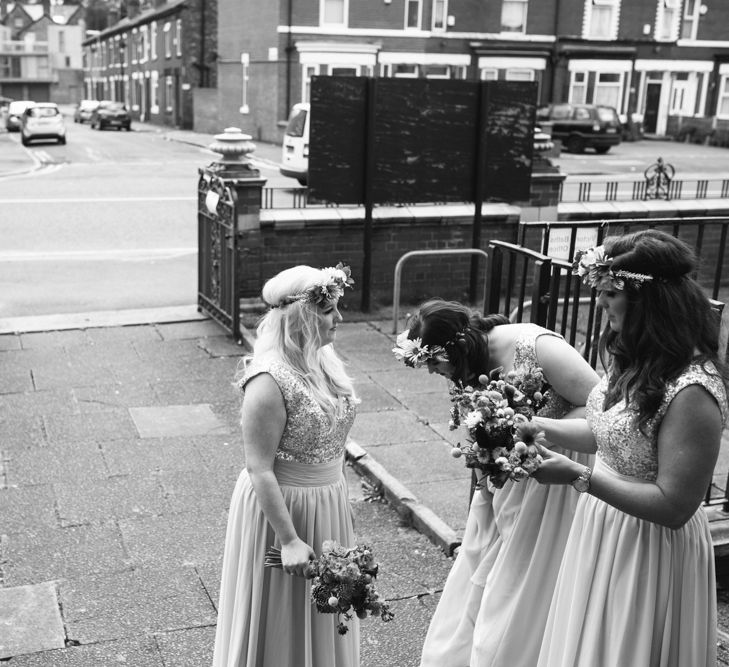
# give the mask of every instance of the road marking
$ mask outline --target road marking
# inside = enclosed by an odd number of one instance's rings
[[[197,201],[197,197],[137,197],[115,198],[110,197],[108,198],[73,198],[25,199],[0,199],[0,204],[46,204],[50,203],[57,204],[100,203],[146,202],[160,202],[183,201]]]
[[[14,251],[0,253],[0,263],[25,262],[72,261],[145,261],[149,259],[172,258],[195,254],[199,251],[197,247],[175,247],[173,248],[136,249],[93,250],[81,251],[77,250],[69,251],[42,251],[36,252]]]

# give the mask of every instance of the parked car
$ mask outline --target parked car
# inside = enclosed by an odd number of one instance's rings
[[[66,131],[64,119],[56,103],[36,103],[26,109],[22,116],[21,137],[22,144],[27,146],[31,141],[41,139],[53,139],[62,144],[66,144]]]
[[[108,127],[114,127],[119,130],[124,129],[128,131],[131,129],[131,117],[126,107],[123,103],[118,101],[102,100],[92,112],[90,119],[90,125],[92,129],[102,130]]]
[[[280,171],[282,175],[297,179],[301,185],[307,185],[308,177],[309,136],[310,120],[310,105],[306,103],[298,103],[293,106],[284,135]]]
[[[77,105],[74,114],[74,123],[82,123],[86,121],[90,121],[92,113],[99,105],[99,100],[81,100]]]
[[[543,124],[547,122],[552,126],[552,138],[560,140],[568,152],[581,153],[587,148],[592,148],[599,154],[607,153],[611,147],[621,143],[622,126],[616,110],[612,107],[602,105],[572,104],[554,104],[537,110],[537,122]]]
[[[6,122],[6,128],[9,132],[14,131],[20,131],[22,120],[22,116],[25,111],[30,105],[35,103],[31,100],[17,100],[10,102],[8,108],[8,116]]]

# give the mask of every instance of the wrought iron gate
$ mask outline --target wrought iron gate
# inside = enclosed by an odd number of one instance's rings
[[[199,169],[200,177],[198,185],[198,310],[207,314],[221,324],[233,337],[237,343],[243,342],[240,327],[240,302],[237,282],[238,244],[236,230],[237,212],[237,196],[234,188],[226,184],[224,180],[207,169]]]

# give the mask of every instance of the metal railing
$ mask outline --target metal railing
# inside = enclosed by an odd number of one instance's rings
[[[569,180],[562,183],[560,195],[560,203],[573,203],[615,201],[636,201],[648,199],[649,185],[645,178],[632,180],[602,178],[585,181],[573,181]],[[667,200],[699,200],[729,197],[729,179],[721,178],[714,179],[708,178],[697,178],[693,179],[673,179],[667,186]]]
[[[572,275],[571,262],[554,258],[522,246],[498,241],[491,241],[488,248],[491,259],[489,278],[489,295],[485,312],[505,314],[513,322],[523,322],[528,311],[530,321],[560,334],[587,359],[593,368],[597,368],[599,362],[597,345],[602,327],[602,311],[597,305],[594,292],[590,290],[588,296],[582,292],[588,290],[577,276]],[[723,489],[714,479],[707,490],[704,499],[704,506],[722,505],[725,511],[729,511],[729,471]],[[724,302],[712,299],[712,305],[718,317],[722,318]]]

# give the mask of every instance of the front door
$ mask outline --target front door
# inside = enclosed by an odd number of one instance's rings
[[[661,88],[662,84],[659,82],[647,82],[646,87],[645,107],[644,116],[644,132],[650,134],[655,134],[657,129],[658,113],[661,94]]]

